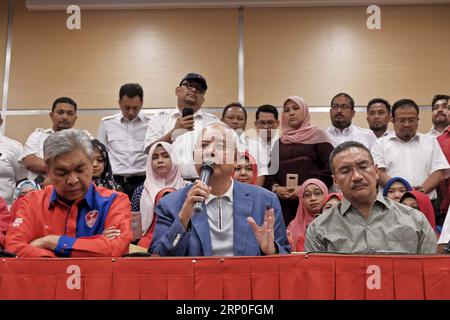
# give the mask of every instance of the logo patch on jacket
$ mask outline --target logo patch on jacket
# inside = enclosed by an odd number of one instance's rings
[[[85,220],[88,227],[91,228],[92,228],[97,220],[98,216],[98,211],[96,210],[95,210],[88,212],[85,216]]]

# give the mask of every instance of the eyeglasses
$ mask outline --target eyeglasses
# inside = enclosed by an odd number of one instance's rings
[[[403,125],[404,124],[408,123],[410,124],[414,124],[418,122],[418,118],[408,118],[410,119],[402,118],[397,118],[399,119],[394,119],[394,122],[398,122],[398,123]]]
[[[257,124],[262,127],[269,126],[267,127],[271,127],[275,125],[276,123],[276,121],[274,120],[267,120],[269,121],[259,120],[261,121],[257,121]]]
[[[342,105],[337,104],[333,104],[331,107],[331,109],[336,110],[340,109],[339,108],[344,111],[347,110],[353,109],[351,105],[342,104]]]
[[[200,94],[203,94],[207,91],[204,89],[199,85],[195,83],[187,82],[185,82],[181,84],[181,86],[185,86],[188,90],[192,90],[191,91],[195,89],[195,93],[196,92]]]

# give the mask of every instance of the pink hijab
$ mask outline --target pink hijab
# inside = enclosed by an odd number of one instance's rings
[[[306,102],[303,97],[295,96],[290,96],[284,101],[283,106],[290,100],[297,104],[301,110],[304,115],[304,119],[301,125],[298,129],[294,129],[289,126],[286,118],[284,112],[281,113],[281,129],[282,133],[281,138],[281,142],[285,144],[314,144],[327,142],[331,144],[331,141],[326,132],[322,127],[316,126],[311,125],[309,110]]]
[[[146,179],[144,183],[144,188],[140,200],[140,209],[142,224],[142,231],[144,236],[153,221],[154,215],[154,208],[156,196],[161,189],[168,188],[172,188],[177,190],[185,186],[186,182],[181,177],[181,172],[178,166],[172,162],[172,168],[165,178],[160,178],[152,168],[152,156],[157,146],[162,146],[167,152],[172,159],[172,146],[165,142],[157,142],[150,149],[147,162],[146,171]]]
[[[299,204],[297,212],[295,217],[290,223],[287,229],[289,233],[293,240],[291,246],[293,251],[304,251],[304,241],[306,233],[306,229],[309,224],[314,220],[314,214],[308,210],[303,205],[302,201],[305,190],[308,185],[313,184],[317,185],[323,193],[325,198],[328,194],[328,189],[326,185],[321,181],[317,179],[308,179],[300,186],[299,191]]]

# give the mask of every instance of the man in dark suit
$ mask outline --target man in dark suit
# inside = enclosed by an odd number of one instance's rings
[[[289,253],[289,246],[279,201],[275,194],[256,186],[244,184],[231,179],[236,157],[236,143],[234,131],[222,123],[214,123],[203,129],[194,149],[195,168],[200,174],[201,161],[208,160],[215,162],[214,172],[207,185],[198,180],[194,184],[179,190],[163,198],[156,207],[157,221],[150,251],[161,256],[247,256],[268,255],[280,253]],[[194,213],[193,208],[196,201],[205,201],[201,212]]]

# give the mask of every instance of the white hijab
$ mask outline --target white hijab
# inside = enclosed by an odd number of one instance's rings
[[[161,178],[152,168],[152,156],[157,146],[162,146],[167,152],[172,159],[172,147],[169,143],[163,142],[156,143],[150,148],[146,168],[146,179],[144,183],[144,188],[140,200],[140,210],[143,236],[145,234],[151,225],[154,217],[154,208],[156,196],[161,189],[168,188],[173,188],[177,190],[186,185],[186,183],[181,177],[181,172],[178,166],[172,161],[172,167],[165,178]]]

